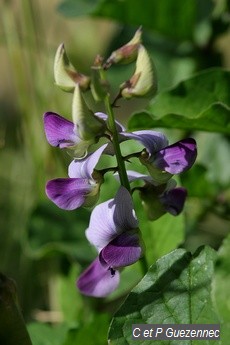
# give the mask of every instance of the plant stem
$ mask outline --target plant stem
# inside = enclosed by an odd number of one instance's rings
[[[114,147],[116,157],[118,166],[118,171],[120,179],[121,185],[123,185],[130,193],[130,186],[127,175],[126,170],[125,163],[122,156],[120,147],[119,142],[118,134],[116,126],[114,114],[110,101],[109,94],[107,94],[104,99],[105,106],[108,117],[108,127],[112,134],[112,139]]]
[[[112,140],[117,161],[118,167],[118,171],[120,179],[121,185],[125,187],[130,193],[132,191],[131,190],[126,170],[125,163],[125,162],[122,156],[119,142],[119,138],[116,126],[115,118],[112,106],[110,100],[109,94],[107,93],[104,99],[104,102],[106,110],[108,117],[108,127],[112,134]],[[139,261],[141,266],[141,269],[144,276],[147,272],[148,270],[148,266],[145,254]],[[105,77],[104,72],[101,68],[100,72],[101,78],[104,82],[105,81]]]

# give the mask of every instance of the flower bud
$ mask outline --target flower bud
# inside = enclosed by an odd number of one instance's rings
[[[107,69],[113,64],[116,63],[126,64],[130,63],[136,59],[138,49],[141,43],[141,39],[142,33],[141,26],[136,32],[133,38],[126,44],[113,52],[107,60],[104,65],[104,68]]]
[[[58,48],[55,56],[54,67],[54,75],[55,83],[63,90],[69,92],[73,91],[77,83],[80,87],[82,91],[88,90],[90,82],[90,78],[78,72],[70,62],[66,53],[65,50],[64,44],[61,44]]]
[[[149,55],[144,46],[140,45],[138,51],[138,55],[136,63],[136,68],[133,76],[129,80],[125,82],[120,86],[121,90],[121,94],[124,98],[129,99],[133,97],[153,96],[157,90],[157,80],[155,67]]]
[[[74,92],[72,106],[72,116],[74,125],[75,125],[80,138],[81,139],[87,141],[94,139],[94,138],[103,134],[105,130],[105,126],[106,126],[104,121],[96,117],[93,113],[87,106],[81,94],[80,88],[81,87],[77,84]]]

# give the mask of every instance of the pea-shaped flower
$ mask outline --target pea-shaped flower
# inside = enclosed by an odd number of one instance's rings
[[[140,154],[139,158],[142,164],[146,166],[151,176],[155,182],[159,184],[166,183],[174,174],[178,174],[183,172],[189,169],[194,164],[197,154],[196,142],[193,138],[189,138],[183,139],[171,145],[168,145],[168,140],[165,135],[159,132],[148,130],[144,130],[140,131],[136,131],[129,134],[128,132],[119,134],[123,137],[127,139],[133,139],[140,142],[141,144],[145,146],[145,150]]]
[[[120,279],[118,269],[135,263],[141,256],[143,251],[138,222],[135,214],[131,197],[129,193],[124,187],[121,186],[114,199],[111,199],[95,207],[91,215],[89,227],[86,231],[86,235],[91,244],[97,248],[99,255],[86,270],[82,273],[77,282],[77,286],[83,294],[96,297],[105,297],[117,288]]]
[[[103,175],[99,172],[94,169],[101,155],[106,148],[107,144],[105,144],[93,153],[89,155],[85,158],[81,160],[74,160],[69,166],[68,172],[69,178],[59,178],[48,181],[46,187],[46,193],[49,198],[60,208],[67,210],[72,210],[84,206],[88,207],[94,205],[98,199],[99,196],[100,186],[103,181]]]

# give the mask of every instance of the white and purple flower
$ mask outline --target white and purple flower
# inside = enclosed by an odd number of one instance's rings
[[[83,294],[96,297],[105,297],[117,288],[120,279],[119,268],[125,267],[134,263],[143,255],[143,248],[138,226],[138,222],[134,210],[131,196],[125,187],[120,187],[114,199],[111,199],[95,207],[91,215],[89,227],[86,231],[86,235],[89,242],[97,248],[99,255],[86,270],[82,273],[77,282],[77,286]]]
[[[48,181],[46,187],[46,193],[49,199],[50,199],[60,208],[67,210],[72,210],[84,206],[88,207],[94,205],[98,199],[99,196],[100,186],[103,181],[103,175],[99,172],[94,169],[107,145],[106,143],[93,153],[89,155],[85,158],[81,160],[73,160],[69,166],[68,172],[69,178],[59,178]]]
[[[196,141],[192,138],[183,139],[171,145],[168,145],[168,139],[162,133],[154,131],[148,130],[144,130],[140,131],[136,131],[131,133],[120,133],[121,136],[127,139],[133,139],[141,143],[145,148],[139,157],[141,163],[145,165],[153,179],[157,184],[166,183],[172,176],[172,175],[181,173],[189,169],[194,164],[197,154]]]

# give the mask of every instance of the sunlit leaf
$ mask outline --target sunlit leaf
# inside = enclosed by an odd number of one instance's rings
[[[181,82],[176,86],[167,91],[161,93],[152,101],[146,111],[135,113],[129,121],[129,127],[131,130],[143,128],[160,127],[185,129],[189,131],[194,130],[199,130],[213,132],[230,133],[230,99],[228,91],[230,87],[230,72],[220,69],[211,69],[202,72],[187,80]]]
[[[210,247],[205,247],[200,249],[193,255],[182,249],[176,250],[158,260],[149,270],[147,274],[131,292],[124,303],[116,313],[111,323],[108,337],[111,345],[133,344],[132,336],[132,324],[136,323],[159,324],[164,324],[171,323],[175,324],[192,323],[217,323],[219,321],[211,301],[211,280],[213,276],[215,253]],[[154,345],[172,344],[169,341],[154,341]],[[213,341],[206,341],[207,345],[211,344],[216,345],[221,343]],[[193,345],[199,345],[199,341],[192,341]]]

